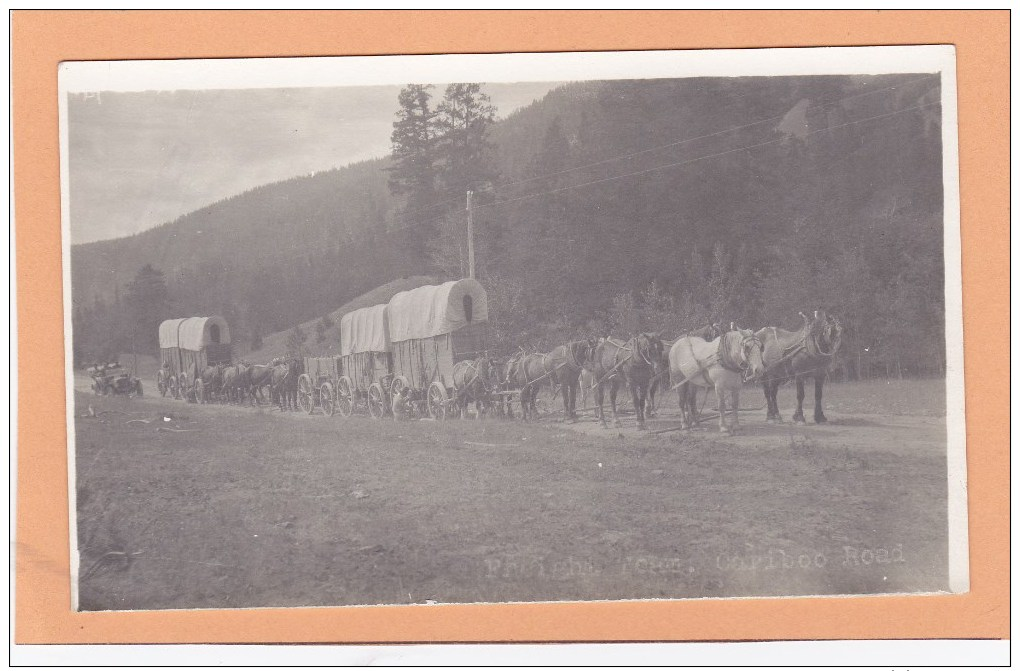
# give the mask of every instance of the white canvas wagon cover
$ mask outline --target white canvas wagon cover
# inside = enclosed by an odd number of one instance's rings
[[[228,325],[224,318],[219,316],[209,316],[166,320],[159,325],[159,348],[179,348],[194,351],[199,351],[211,344],[227,344],[231,343]]]
[[[389,302],[389,334],[392,342],[397,342],[451,333],[469,324],[487,321],[487,295],[481,284],[474,279],[466,278],[437,285],[429,285],[396,294]]]
[[[361,309],[343,315],[340,325],[341,337],[341,355],[345,356],[356,353],[369,352],[388,352],[391,348],[387,322],[387,313],[388,307],[385,303]]]

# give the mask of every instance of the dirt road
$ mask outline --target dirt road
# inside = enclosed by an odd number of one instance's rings
[[[654,434],[545,421],[531,425],[502,421],[400,422],[334,418],[243,407],[197,405],[149,396],[137,400],[76,393],[76,447],[78,540],[81,551],[81,602],[84,609],[123,609],[690,597],[750,595],[869,593],[945,589],[946,575],[945,441],[940,418],[915,414],[855,415],[837,410],[859,395],[866,406],[878,392],[834,391],[829,426],[771,426],[749,417],[742,435],[727,437],[710,431]],[[901,407],[896,412],[923,412],[925,408]]]

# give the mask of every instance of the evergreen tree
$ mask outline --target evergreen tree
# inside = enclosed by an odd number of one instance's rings
[[[479,190],[488,185],[496,176],[493,159],[494,147],[487,137],[489,128],[494,121],[496,109],[490,102],[489,96],[481,91],[481,85],[476,83],[459,83],[450,85],[445,89],[444,99],[438,107],[436,122],[439,133],[437,145],[437,156],[442,169],[441,178],[445,197],[452,198],[463,195],[467,190]]]
[[[164,274],[147,263],[137,273],[134,279],[128,284],[125,311],[130,334],[132,338],[133,350],[139,353],[155,353],[158,348],[158,326],[165,319],[168,302],[168,292]],[[119,293],[116,300],[119,302]]]
[[[432,205],[435,200],[436,165],[437,112],[430,107],[432,85],[410,84],[399,92],[398,101],[400,106],[391,136],[393,164],[389,168],[389,186],[392,193],[406,197],[406,210],[413,211]]]

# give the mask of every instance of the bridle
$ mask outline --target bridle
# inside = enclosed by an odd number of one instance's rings
[[[748,336],[741,334],[741,339],[739,345],[740,358],[734,363],[731,358],[727,340],[732,340],[732,338],[726,338],[732,333],[741,333],[738,331],[732,331],[721,336],[719,362],[724,368],[733,372],[740,373],[746,382],[749,378],[748,372],[750,368],[749,357],[747,353],[750,348],[756,344],[761,352],[763,346],[761,340],[751,331]]]
[[[649,356],[647,351],[651,345],[646,345],[643,349],[639,344],[639,338],[642,336],[636,336],[634,339],[634,348],[638,353],[642,360],[648,365],[653,368],[656,366]]]

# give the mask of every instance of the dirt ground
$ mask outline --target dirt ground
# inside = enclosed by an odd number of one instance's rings
[[[223,406],[201,406],[149,396],[139,399],[93,397],[79,378],[76,406],[80,604],[86,610],[706,597],[938,591],[947,588],[945,424],[940,380],[829,385],[826,394],[827,425],[765,424],[763,410],[742,413],[740,435],[720,436],[713,421],[701,432],[638,433],[627,416],[622,429],[603,429],[590,419],[568,426],[551,413],[537,424],[492,420],[393,422]],[[651,429],[676,425],[669,400]],[[749,388],[742,398],[744,408],[761,406],[761,392]],[[791,416],[792,389],[779,397],[784,417]]]

